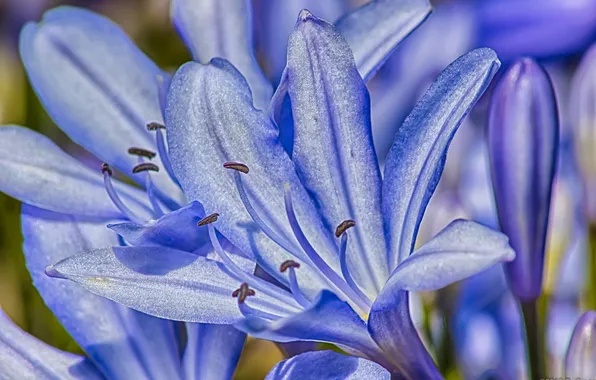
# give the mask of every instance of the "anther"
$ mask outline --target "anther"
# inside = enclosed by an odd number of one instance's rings
[[[106,173],[110,176],[114,175],[113,174],[113,172],[111,168],[108,163],[103,163],[101,166],[101,170],[104,175]]]
[[[129,154],[147,158],[152,159],[156,157],[156,153],[142,148],[132,147],[127,150]]]
[[[147,130],[152,131],[154,131],[160,129],[166,129],[166,128],[163,124],[156,122],[151,122],[146,125]]]
[[[215,222],[218,220],[219,214],[217,213],[212,213],[199,221],[197,224],[199,226],[204,226]]]
[[[248,166],[242,163],[236,162],[227,162],[223,164],[224,168],[228,169],[232,169],[243,173],[246,174],[250,171],[249,170]]]
[[[238,298],[238,303],[240,304],[244,303],[247,297],[251,296],[255,296],[255,294],[256,294],[254,290],[250,289],[248,283],[242,283],[241,286],[232,293],[232,297],[237,298]]]
[[[355,222],[352,220],[345,220],[337,226],[335,233],[335,235],[338,239],[342,234],[343,236],[344,232],[351,228],[355,226]]]
[[[151,163],[142,163],[137,165],[132,169],[132,173],[134,174],[147,171],[153,171],[158,172],[160,168],[156,165]]]
[[[284,262],[283,262],[280,267],[280,272],[284,273],[285,272],[290,268],[296,268],[296,269],[300,267],[300,264],[292,260],[288,260]]]

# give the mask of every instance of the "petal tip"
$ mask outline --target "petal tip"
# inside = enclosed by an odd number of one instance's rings
[[[297,23],[304,22],[311,20],[313,20],[313,21],[317,19],[310,11],[306,9],[302,9],[299,14],[297,19]]]
[[[45,268],[45,274],[49,277],[62,279],[66,279],[66,277],[61,274],[53,265],[51,265]]]

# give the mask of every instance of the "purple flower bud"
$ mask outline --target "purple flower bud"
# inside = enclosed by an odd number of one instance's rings
[[[570,113],[574,136],[574,146],[584,185],[584,202],[586,215],[591,222],[596,222],[596,44],[585,55],[573,79],[570,107]]]
[[[596,311],[586,311],[579,320],[574,329],[567,352],[565,362],[565,373],[567,377],[576,378],[592,378],[596,372]]]
[[[488,136],[491,168],[496,202],[501,228],[510,238],[510,243],[517,255],[514,261],[507,264],[506,268],[512,290],[517,297],[524,301],[533,300],[539,296],[541,288],[546,238],[554,173],[558,150],[559,122],[554,91],[547,73],[533,60],[525,58],[518,61],[509,69],[495,89],[490,110]]]

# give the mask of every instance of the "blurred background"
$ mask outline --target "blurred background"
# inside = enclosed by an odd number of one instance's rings
[[[437,8],[425,24],[404,41],[387,64],[369,84],[371,94],[375,144],[381,163],[392,141],[393,134],[422,92],[449,62],[476,46],[494,47],[505,64],[518,57],[528,55],[538,58],[547,68],[555,84],[563,123],[562,144],[568,152],[571,148],[571,133],[565,119],[570,78],[583,52],[596,38],[596,0],[454,0],[432,2]],[[47,135],[69,152],[94,164],[95,159],[71,142],[55,125],[45,112],[27,81],[18,53],[18,36],[23,23],[39,20],[46,9],[65,4],[89,8],[114,20],[133,38],[141,49],[161,67],[173,71],[191,57],[169,21],[169,0],[0,0],[0,125],[11,124],[23,125]],[[465,216],[496,227],[496,222],[483,139],[486,101],[482,101],[462,128],[450,151],[446,171],[426,215],[421,239],[432,235],[455,217]],[[0,305],[17,324],[35,336],[61,349],[77,352],[81,351],[48,310],[32,285],[22,253],[18,202],[0,192]],[[502,330],[508,329],[491,305],[510,307],[506,286],[494,287],[495,283],[504,284],[498,267],[492,274],[468,281],[457,289],[458,296],[449,295],[453,305],[460,303],[468,306],[443,325],[452,326],[460,357],[469,351],[474,360],[469,363],[461,359],[437,358],[441,361],[461,360],[465,373],[454,370],[452,378],[474,377],[508,360],[508,350],[519,357],[520,352],[512,348],[495,353],[488,342],[501,339],[495,346],[506,347]],[[574,228],[578,209],[577,179],[572,176],[574,165],[570,154],[562,154],[560,167],[572,177],[558,176],[545,284],[549,295],[560,294],[562,299],[577,297],[582,255],[581,228]],[[275,84],[283,64],[283,43],[275,40],[287,38],[299,9],[311,3],[313,13],[331,21],[364,1],[253,0],[257,54],[267,74]],[[236,377],[242,379],[262,378],[272,365],[284,357],[273,343],[249,340]],[[577,316],[577,310],[563,306],[552,318],[553,345],[548,350],[554,358],[560,356]],[[441,331],[441,322],[436,329],[428,310],[437,305],[436,294],[424,294],[419,297],[419,326],[430,340]],[[521,364],[516,362],[512,371],[519,374]],[[475,327],[477,334],[467,333]],[[512,339],[520,339],[514,331]]]

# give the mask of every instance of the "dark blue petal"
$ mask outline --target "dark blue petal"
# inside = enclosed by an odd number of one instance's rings
[[[232,379],[238,361],[246,339],[246,335],[233,327],[228,325],[219,325],[187,323],[187,343],[183,359],[184,370],[186,379],[192,379],[227,380]]]
[[[254,337],[279,342],[289,342],[301,340],[310,341],[328,342],[357,353],[383,362],[383,358],[379,356],[379,350],[371,339],[366,329],[366,324],[358,314],[345,302],[341,300],[332,292],[325,290],[319,294],[310,307],[299,313],[273,322],[255,318],[247,318],[236,323],[236,327]]]
[[[289,41],[286,73],[294,120],[294,147],[292,157],[302,181],[317,204],[327,226],[334,228],[346,219],[353,219],[356,223],[347,254],[350,271],[358,284],[373,296],[378,293],[388,277],[385,239],[381,211],[381,176],[372,141],[370,118],[370,102],[367,90],[357,70],[347,42],[330,24],[318,19],[306,11],[302,11]]]
[[[347,1],[343,0],[288,0],[280,1],[262,0],[257,2],[262,6],[256,8],[255,16],[262,18],[262,29],[259,34],[261,44],[265,52],[267,60],[266,70],[269,76],[277,82],[279,79],[286,63],[288,38],[293,29],[295,22],[297,16],[301,10],[307,9],[322,19],[332,22],[339,18],[347,9]]]
[[[0,378],[4,379],[41,380],[63,379],[68,380],[80,379],[99,380],[104,378],[86,358],[73,354],[61,351],[48,345],[23,331],[10,320],[0,309]]]
[[[558,153],[559,123],[554,91],[548,76],[540,66],[530,59],[524,59],[517,62],[509,69],[496,88],[492,98],[489,118],[488,137],[491,168],[495,198],[502,231],[508,235],[511,241],[511,245],[517,254],[516,260],[506,267],[513,293],[525,300],[535,299],[541,292],[547,232],[555,167]]]
[[[48,113],[56,123],[69,137],[99,158],[127,174],[132,175],[132,168],[138,163],[137,158],[127,153],[129,147],[139,147],[156,151],[155,137],[145,129],[148,122],[162,122],[159,94],[160,79],[166,75],[147,57],[140,51],[119,27],[104,17],[85,10],[69,7],[61,7],[45,13],[43,20],[38,24],[31,23],[25,26],[21,34],[20,51],[24,65],[32,85]],[[152,174],[155,184],[161,191],[177,201],[181,200],[182,194],[169,178],[165,170]],[[145,176],[131,176],[143,186]],[[156,163],[163,168],[160,161],[156,158]]]
[[[292,233],[284,207],[284,184],[289,183],[298,217],[310,241],[324,259],[333,267],[338,268],[337,244],[333,239],[331,231],[324,227],[311,199],[300,181],[293,164],[279,142],[277,129],[264,113],[253,108],[249,88],[239,72],[226,60],[214,59],[210,65],[187,63],[174,76],[169,93],[166,114],[169,131],[168,138],[173,168],[189,199],[201,201],[207,213],[217,212],[221,215],[215,226],[226,238],[243,251],[254,256],[261,267],[282,282],[287,283],[287,277],[278,272],[280,264],[289,259],[301,260],[303,265],[297,273],[301,287],[313,296],[326,284],[317,270],[304,261],[305,256]],[[248,165],[249,174],[241,174],[246,190],[265,223],[285,238],[299,257],[297,259],[268,238],[251,219],[238,194],[232,171],[222,166],[227,161],[238,161]]]
[[[199,203],[195,201],[182,208],[167,214],[162,217],[143,226],[128,222],[108,225],[108,227],[116,232],[132,245],[137,246],[160,246],[172,248],[188,252],[193,252],[205,244],[210,242],[206,226],[198,227],[197,222],[204,218],[205,214],[203,208]]]
[[[104,218],[122,218],[122,214],[110,199],[106,191],[100,169],[93,171],[58,148],[50,139],[29,129],[15,126],[2,126],[0,130],[0,190],[26,203],[57,212]],[[143,192],[114,180],[115,188],[125,204],[139,216],[149,218],[152,212]]]
[[[383,379],[388,380],[392,377],[389,372],[381,366],[375,363],[362,358],[343,355],[332,351],[318,351],[305,353],[279,363],[275,366],[267,376],[265,380],[302,380],[306,379],[329,380],[360,380]]]
[[[390,255],[389,262],[390,270],[410,254],[413,248],[419,225],[429,200],[435,189],[442,172],[449,144],[461,122],[488,86],[500,64],[494,52],[489,49],[477,49],[461,57],[445,69],[415,107],[396,134],[394,143],[387,157],[383,187],[383,209],[386,232],[390,241]]]
[[[213,58],[219,57],[229,61],[241,72],[248,82],[252,91],[255,105],[258,109],[266,109],[272,94],[272,86],[265,77],[256,59],[253,49],[252,15],[250,0],[173,0],[171,7],[171,16],[175,26],[197,61],[206,64]]]
[[[93,250],[72,256],[49,267],[47,271],[51,276],[66,278],[79,284],[97,294],[142,312],[162,318],[190,322],[228,324],[238,321],[242,316],[238,308],[236,299],[230,296],[242,281],[230,275],[223,265],[219,262],[189,253],[172,249],[159,247],[115,247]],[[272,313],[291,313],[296,311],[296,305],[290,305],[268,295],[259,293],[259,296],[251,298],[251,305],[261,310]]]
[[[347,40],[353,53],[359,73],[366,82],[370,79],[389,57],[397,45],[425,20],[431,10],[431,4],[426,0],[372,0],[350,14],[341,19],[337,24],[338,29]]]
[[[565,361],[565,375],[574,378],[589,378],[596,373],[596,311],[590,310],[585,313],[578,322],[574,330],[568,349]]]
[[[179,361],[173,327],[171,323],[136,312],[103,298],[95,296],[76,284],[48,277],[43,270],[50,264],[83,250],[117,243],[117,235],[106,228],[104,223],[77,219],[73,217],[41,210],[24,204],[22,214],[22,226],[24,238],[24,249],[28,268],[36,287],[46,303],[67,330],[107,377],[115,379],[122,379],[154,377],[178,378],[180,374]]]

